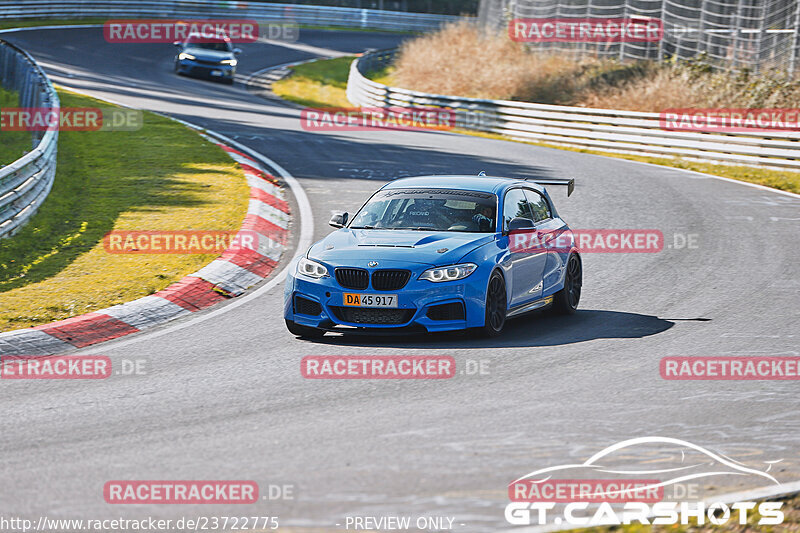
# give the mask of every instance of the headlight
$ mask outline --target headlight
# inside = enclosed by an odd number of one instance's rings
[[[323,265],[315,261],[305,258],[301,258],[298,264],[297,271],[300,273],[316,279],[329,276],[327,268]]]
[[[235,59],[226,59],[228,60],[224,60],[220,61],[221,64],[235,66],[237,65],[237,60]]]
[[[197,59],[193,55],[183,52],[179,54],[178,59],[181,60],[193,60]]]
[[[419,279],[427,280],[433,282],[439,282],[459,280],[467,277],[474,272],[478,265],[471,263],[466,263],[464,264],[455,265],[444,267],[439,267],[427,270],[420,275]]]

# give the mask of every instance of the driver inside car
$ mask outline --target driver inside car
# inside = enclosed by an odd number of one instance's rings
[[[478,206],[478,211],[472,218],[473,223],[477,226],[479,231],[483,232],[488,231],[494,227],[494,217],[495,215],[493,206],[487,204]]]

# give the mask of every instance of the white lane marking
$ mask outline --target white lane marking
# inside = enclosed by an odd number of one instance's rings
[[[628,160],[622,160],[628,163],[640,164],[667,170],[677,171],[694,175],[696,177],[707,178],[711,178],[754,188],[795,198],[800,199],[800,194],[798,194],[769,187],[758,184],[741,181],[730,178],[700,172],[691,170],[638,161]],[[593,155],[604,158],[620,160],[619,158],[597,154],[582,154],[585,155]],[[787,172],[793,172],[788,169]],[[783,204],[774,204],[777,205],[785,205]]]
[[[298,43],[276,40],[265,38],[260,38],[256,41],[260,43],[288,48],[313,54],[333,58],[342,57],[350,55],[356,55],[347,52]]]
[[[243,83],[245,86],[249,85],[258,86],[252,83],[252,80],[267,71],[276,70],[283,68],[286,68],[302,64],[313,62],[318,60],[319,58],[311,59],[291,62],[268,67],[259,70],[251,74],[245,79]]]

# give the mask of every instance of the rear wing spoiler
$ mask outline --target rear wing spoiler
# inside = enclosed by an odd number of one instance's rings
[[[570,196],[574,190],[575,186],[575,182],[574,178],[565,179],[553,178],[551,179],[537,179],[525,180],[528,181],[532,181],[540,185],[558,185],[567,187],[567,196]]]
[[[543,179],[523,178],[524,181],[532,181],[537,184],[542,185],[554,185],[567,186],[567,195],[570,196],[574,190],[575,186],[575,182],[574,178],[555,178]],[[483,170],[478,175],[479,177],[488,176]],[[520,179],[518,178],[506,178],[509,179]]]

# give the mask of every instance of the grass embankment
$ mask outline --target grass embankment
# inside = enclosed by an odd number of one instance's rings
[[[272,85],[273,92],[282,98],[308,107],[352,107],[346,97],[346,91],[349,69],[354,57],[348,56],[338,58],[307,63],[291,67],[292,73],[289,77],[280,80]]]
[[[476,97],[507,98],[524,95],[532,101],[565,105],[581,105],[625,109],[637,108],[647,101],[657,101],[662,92],[676,95],[671,104],[665,96],[663,107],[712,107],[721,105],[723,94],[732,99],[727,107],[795,107],[800,98],[800,89],[797,82],[777,84],[758,78],[748,84],[744,75],[735,83],[726,80],[727,74],[709,73],[706,68],[693,65],[650,66],[621,64],[591,60],[581,63],[553,56],[537,56],[521,49],[520,45],[502,37],[490,38],[481,36],[470,27],[457,32],[451,27],[438,34],[431,34],[409,42],[403,47],[396,66],[368,74],[371,79],[390,85],[430,92]],[[295,66],[293,76],[273,84],[274,92],[285,99],[313,107],[353,107],[344,97],[351,58],[331,59]],[[701,172],[800,193],[800,173],[739,165],[714,164],[688,160],[615,153],[538,142],[520,141],[535,145],[606,156]],[[439,40],[446,40],[453,53],[464,54],[451,64],[439,63],[432,67],[445,53]],[[701,78],[703,85],[694,98],[679,99],[690,85],[686,78]],[[514,57],[514,53],[525,53],[526,60],[518,58],[518,64],[508,64],[496,58]],[[460,131],[467,134],[507,140],[504,136],[468,131]],[[413,64],[411,58],[424,53],[426,58],[417,69]],[[701,95],[717,94],[713,102],[697,100]],[[637,84],[651,84],[649,89],[637,89]],[[656,74],[652,80],[645,75],[648,69]],[[671,90],[664,89],[664,84],[674,84]],[[575,101],[576,95],[582,95],[586,100]],[[638,101],[630,94],[639,92]],[[727,87],[724,91],[716,85]]]
[[[712,525],[706,524],[702,526],[680,524],[665,526],[643,525],[639,524],[635,525],[582,528],[570,531],[585,533],[775,533],[779,532],[790,533],[800,532],[800,495],[795,495],[784,498],[770,498],[769,501],[785,501],[781,509],[784,514],[784,520],[782,524],[774,526],[761,525],[757,524],[761,517],[754,509],[747,513],[747,524],[743,525],[738,523],[738,512],[732,510],[731,518],[727,524],[721,525]]]
[[[33,326],[78,315],[135,299],[156,292],[210,262],[216,255],[118,255],[106,253],[101,239],[111,230],[235,230],[241,226],[248,200],[248,190],[242,170],[221,149],[180,124],[151,113],[144,113],[144,127],[137,131],[114,131],[60,132],[56,180],[48,198],[33,219],[15,237],[0,240],[0,331]],[[110,107],[106,103],[60,90],[61,107]]]
[[[0,30],[4,29],[43,26],[60,26],[84,24],[102,24],[107,20],[100,18],[89,18],[85,19],[66,20],[62,19],[30,19],[4,20],[0,21]]]
[[[32,136],[30,132],[12,131],[3,132],[0,128],[0,134],[2,134],[2,143],[0,143],[0,167],[9,164],[22,156],[32,148]],[[12,107],[19,107],[19,99],[17,93],[0,88],[0,110]]]

